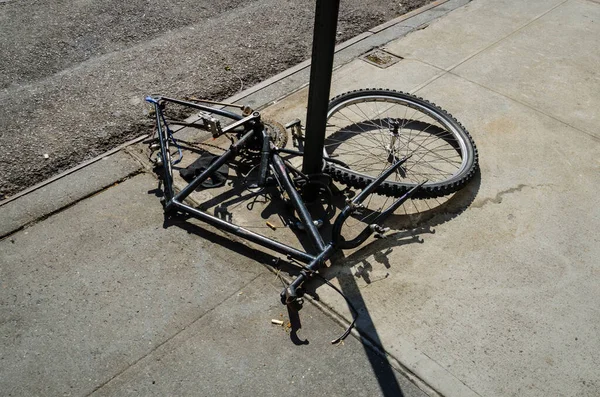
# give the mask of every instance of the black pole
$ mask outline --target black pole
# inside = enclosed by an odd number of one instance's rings
[[[310,175],[321,172],[326,125],[327,108],[328,106],[332,73],[338,16],[340,0],[317,0],[313,41],[311,70],[310,77],[305,140],[303,162],[303,172]]]

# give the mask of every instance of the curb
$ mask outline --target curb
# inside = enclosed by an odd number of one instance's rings
[[[1,207],[19,198],[35,191],[49,184],[65,177],[77,171],[95,163],[98,161],[103,159],[143,140],[147,136],[145,135],[133,139],[122,144],[98,156],[83,162],[78,165],[52,177],[28,188],[12,196],[0,201],[0,207]]]

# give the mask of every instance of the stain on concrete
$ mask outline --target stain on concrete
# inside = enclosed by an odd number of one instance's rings
[[[532,187],[525,184],[519,184],[518,186],[511,188],[498,192],[494,198],[486,198],[480,202],[476,202],[472,204],[471,208],[481,208],[490,203],[497,204],[502,203],[503,197],[506,195],[522,191],[523,188],[528,187]]]

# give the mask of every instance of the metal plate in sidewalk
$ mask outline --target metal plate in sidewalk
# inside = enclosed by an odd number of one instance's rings
[[[381,68],[386,68],[396,63],[402,59],[402,58],[391,54],[380,49],[375,49],[362,56],[361,59],[371,64]]]

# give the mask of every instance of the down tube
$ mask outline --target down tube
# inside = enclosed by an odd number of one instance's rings
[[[207,213],[174,200],[172,202],[174,206],[203,221],[216,227],[258,244],[272,250],[286,255],[305,263],[309,263],[313,261],[315,257],[299,250],[264,236],[223,220]]]

